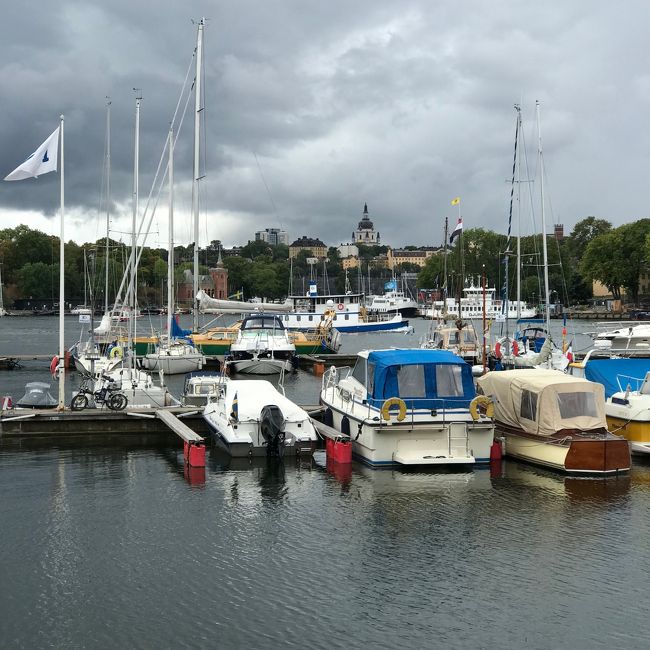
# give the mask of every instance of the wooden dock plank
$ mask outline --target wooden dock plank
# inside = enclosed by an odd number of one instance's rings
[[[334,440],[341,440],[346,441],[350,440],[350,435],[342,433],[331,427],[312,418],[311,420],[314,427],[321,436]]]
[[[191,443],[203,443],[203,438],[178,419],[174,414],[167,410],[158,409],[155,413],[158,418],[166,424],[169,428],[186,442]]]

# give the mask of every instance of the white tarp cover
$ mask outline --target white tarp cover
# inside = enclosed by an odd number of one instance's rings
[[[216,299],[209,296],[201,289],[197,295],[200,305],[204,309],[226,312],[236,312],[240,313],[245,312],[263,311],[268,312],[287,312],[292,311],[293,306],[290,300],[283,303],[273,303],[236,301],[232,300]]]
[[[599,428],[606,428],[604,386],[554,370],[510,370],[508,371],[492,371],[477,380],[478,390],[493,399],[495,406],[495,418],[503,423],[538,435],[549,436],[563,429],[589,430]]]

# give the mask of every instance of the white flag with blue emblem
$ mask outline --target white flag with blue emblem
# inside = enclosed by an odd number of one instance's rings
[[[57,170],[57,164],[59,140],[59,133],[60,127],[58,127],[38,149],[13,171],[3,179],[6,181],[12,181],[23,180],[28,178],[37,177],[42,174]]]

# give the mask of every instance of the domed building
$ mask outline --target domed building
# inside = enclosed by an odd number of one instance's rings
[[[363,216],[356,231],[352,233],[352,240],[354,244],[373,245],[380,245],[380,233],[375,231],[373,222],[369,219],[367,203],[365,203],[364,206]]]

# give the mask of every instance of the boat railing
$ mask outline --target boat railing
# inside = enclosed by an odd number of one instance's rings
[[[640,391],[641,386],[643,383],[645,378],[640,378],[627,375],[620,374],[615,377],[620,391],[627,391],[629,386],[631,391],[636,392]],[[633,387],[632,381],[636,383],[636,387]],[[623,386],[622,379],[624,383]]]

